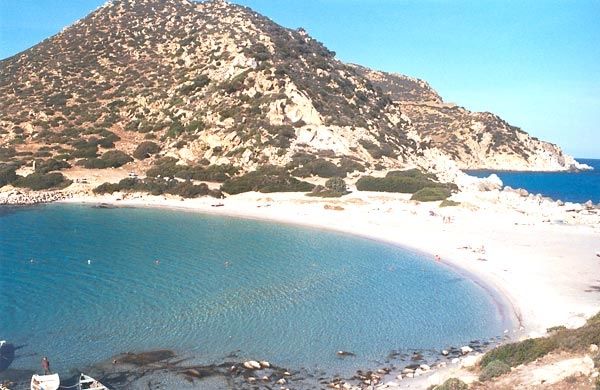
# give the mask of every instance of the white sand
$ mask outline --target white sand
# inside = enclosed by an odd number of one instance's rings
[[[557,325],[580,326],[585,318],[600,311],[600,292],[586,292],[593,285],[600,285],[600,259],[595,255],[600,249],[600,217],[595,210],[590,211],[582,210],[580,205],[559,206],[548,201],[541,201],[535,197],[523,198],[513,193],[493,191],[486,193],[462,193],[458,196],[463,203],[460,207],[439,208],[438,203],[418,204],[408,201],[408,197],[400,194],[354,193],[339,199],[310,198],[302,194],[269,194],[247,193],[220,200],[209,198],[187,200],[139,195],[93,197],[89,196],[77,196],[67,201],[73,203],[109,203],[122,206],[177,208],[207,213],[269,220],[335,230],[385,241],[425,252],[435,261],[434,255],[440,255],[442,261],[466,271],[500,292],[507,298],[515,313],[530,335],[544,333],[546,328]],[[515,336],[525,336],[525,332],[512,329]],[[444,216],[453,218],[451,223],[444,222]],[[566,221],[570,224],[558,224],[557,220]],[[344,210],[329,209],[338,206]],[[221,203],[223,207],[212,207]]]

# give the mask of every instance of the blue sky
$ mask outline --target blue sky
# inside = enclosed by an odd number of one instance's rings
[[[449,102],[454,102],[472,110],[491,111],[533,135],[559,144],[569,153],[579,157],[600,157],[600,22],[600,0],[535,1],[531,0],[338,0],[235,0],[240,4],[246,5],[289,28],[303,27],[314,37],[336,52],[341,60],[392,72],[397,72],[425,79]],[[8,57],[50,36],[103,3],[99,0],[0,0],[0,58]]]

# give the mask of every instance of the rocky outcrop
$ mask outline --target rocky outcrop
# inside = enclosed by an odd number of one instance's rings
[[[357,65],[356,70],[368,78],[397,103],[421,138],[431,147],[438,148],[456,162],[459,169],[478,169],[536,171],[559,171],[592,169],[587,165],[578,163],[573,157],[567,155],[556,145],[542,141],[529,135],[518,127],[509,124],[498,116],[488,112],[472,112],[455,104],[447,103],[424,81],[397,74],[374,71]]]

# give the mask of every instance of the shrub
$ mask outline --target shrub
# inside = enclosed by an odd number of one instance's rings
[[[53,171],[57,171],[63,169],[70,168],[71,166],[69,163],[63,160],[50,159],[46,160],[36,160],[36,165],[35,172],[44,174]]]
[[[433,390],[468,390],[468,385],[462,381],[456,378],[451,378],[447,380],[441,385],[433,387]]]
[[[203,167],[198,165],[191,167],[182,166],[183,169],[180,169],[175,175],[176,177],[188,180],[210,181],[217,182],[223,182],[227,180],[238,172],[238,168],[232,165],[223,164],[221,165],[211,165],[207,167]]]
[[[181,171],[188,169],[188,167],[184,165],[177,165],[177,159],[171,157],[167,157],[155,161],[154,166],[147,171],[146,174],[149,177],[174,177]]]
[[[528,339],[520,342],[503,345],[493,350],[486,353],[482,359],[481,364],[484,368],[485,367],[492,362],[498,360],[503,362],[512,367],[531,362],[541,357],[554,350],[558,347],[558,344],[554,338],[537,338],[535,339]]]
[[[292,177],[285,169],[278,167],[268,165],[259,168],[255,171],[247,173],[244,175],[227,180],[221,187],[221,190],[229,194],[237,194],[245,192],[256,191],[265,193],[274,192],[307,192],[313,189],[314,185],[304,182]]]
[[[365,171],[365,167],[360,163],[349,158],[345,157],[344,157],[340,159],[339,167],[340,169],[347,174],[356,171],[363,172]]]
[[[297,169],[292,172],[292,175],[300,177],[307,177],[312,175],[321,177],[325,178],[338,177],[342,177],[346,176],[346,173],[333,163],[324,159],[319,158],[319,159],[312,160],[305,163],[303,167]]]
[[[439,188],[426,187],[413,194],[411,200],[423,202],[428,202],[439,201],[444,200],[450,196],[451,194],[449,190],[445,188]]]
[[[510,372],[511,370],[510,366],[504,362],[499,360],[494,360],[487,364],[482,371],[479,377],[480,381],[484,382],[494,378],[505,374]]]
[[[71,184],[72,182],[64,177],[61,173],[49,173],[45,174],[39,173],[33,173],[25,177],[20,177],[12,184],[18,187],[29,188],[33,190],[41,190],[53,188],[64,188]]]
[[[8,160],[16,155],[16,150],[12,147],[0,147],[0,160]]]
[[[383,178],[377,178],[370,176],[364,176],[359,179],[356,184],[358,190],[363,191],[391,192],[406,193],[415,193],[427,187],[434,188],[443,188],[451,191],[455,186],[451,184],[437,183],[432,175],[428,175],[416,170],[409,170],[407,171],[394,171],[390,172]]]
[[[154,195],[161,195],[165,194],[178,195],[187,198],[195,198],[199,196],[209,195],[217,197],[220,197],[220,192],[210,191],[206,184],[195,185],[190,181],[180,182],[176,180],[166,180],[150,178],[143,180],[132,178],[126,178],[117,183],[105,183],[95,188],[93,191],[98,194],[112,193],[117,192],[145,192]]]
[[[179,120],[174,120],[171,124],[167,132],[166,131],[166,136],[169,138],[176,138],[186,130]]]
[[[133,157],[139,160],[143,160],[150,157],[150,156],[159,152],[160,150],[160,146],[154,142],[148,141],[144,141],[137,147],[133,153]]]
[[[96,169],[117,168],[122,166],[128,163],[133,161],[133,158],[121,151],[115,150],[117,151],[108,151],[103,154],[101,158],[94,158],[83,160],[78,161],[77,164],[89,169]]]
[[[452,207],[459,206],[461,202],[457,202],[452,200],[444,199],[441,203],[439,207],[443,208],[444,207]]]
[[[333,191],[335,191],[343,194],[347,192],[347,187],[345,182],[342,178],[338,177],[334,177],[326,181],[325,186],[327,188]]]
[[[13,165],[6,164],[2,164],[1,166],[0,164],[0,187],[13,183],[19,177],[16,175],[16,171],[17,167]]]
[[[93,190],[94,193],[99,194],[111,194],[115,192],[119,192],[120,188],[119,184],[111,183],[104,183],[94,189]]]
[[[307,194],[307,196],[313,196],[333,198],[334,197],[340,197],[348,193],[345,181],[342,178],[337,177],[327,180],[324,187],[319,185],[315,187],[311,193]]]
[[[77,148],[71,152],[70,155],[73,158],[96,158],[98,155],[98,146],[96,145],[87,145],[79,148],[75,147]]]

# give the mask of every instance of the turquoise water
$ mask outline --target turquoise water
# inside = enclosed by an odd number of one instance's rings
[[[551,198],[566,201],[582,203],[591,200],[595,203],[600,203],[600,160],[596,159],[578,159],[578,161],[586,164],[592,166],[595,170],[575,173],[568,172],[546,173],[542,172],[476,171],[470,171],[469,174],[479,177],[486,177],[495,172],[502,180],[504,185],[516,188],[523,188],[534,194],[540,193]]]
[[[103,360],[121,352],[169,348],[202,362],[220,362],[233,351],[239,351],[240,358],[266,359],[281,366],[342,370],[371,365],[394,349],[440,348],[500,335],[508,321],[488,292],[472,281],[420,254],[373,241],[330,232],[278,224],[153,209],[96,209],[86,206],[49,205],[30,208],[0,208],[0,337],[22,346],[11,368],[38,369],[40,356],[48,355],[55,370],[64,371]],[[357,353],[356,359],[339,360],[334,353],[340,349]]]

